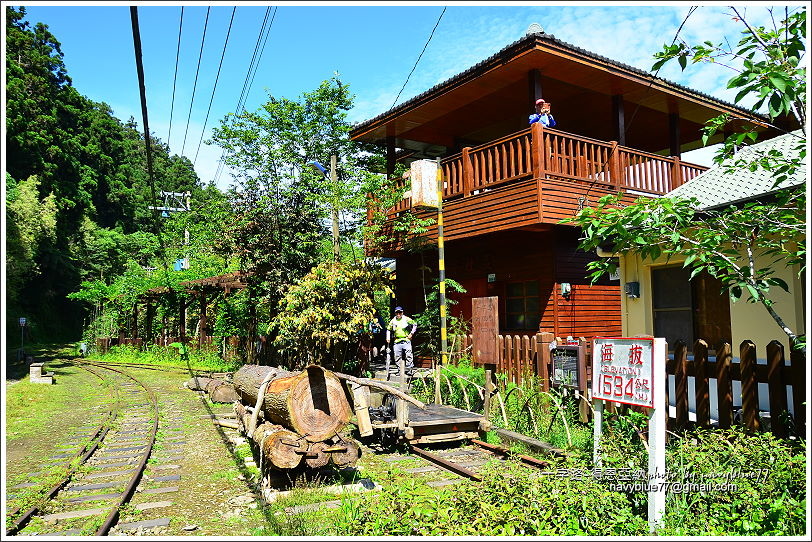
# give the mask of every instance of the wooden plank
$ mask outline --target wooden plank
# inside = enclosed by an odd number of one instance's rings
[[[768,380],[771,432],[775,435],[780,438],[786,437],[788,433],[786,425],[784,421],[787,414],[787,399],[786,388],[782,376],[782,369],[785,365],[784,347],[779,341],[773,340],[767,345],[766,349],[768,365]]]
[[[709,383],[707,375],[708,351],[708,347],[705,341],[700,339],[695,342],[694,347],[694,365],[696,373],[695,382],[696,411],[697,425],[701,427],[706,427],[710,425],[710,414]]]
[[[730,428],[732,420],[732,389],[731,379],[732,351],[731,346],[727,343],[723,343],[717,350],[716,376],[717,380],[718,408],[719,428]]]
[[[740,344],[741,371],[742,419],[745,427],[754,431],[759,429],[758,408],[758,388],[754,373],[754,368],[756,364],[756,349],[752,341],[746,340]]]

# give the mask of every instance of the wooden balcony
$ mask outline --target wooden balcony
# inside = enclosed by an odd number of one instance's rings
[[[602,195],[624,191],[629,202],[640,195],[662,195],[702,173],[707,167],[682,162],[678,157],[665,157],[622,146],[616,143],[596,140],[545,127],[537,123],[524,130],[480,146],[464,148],[461,152],[441,160],[444,183],[444,230],[448,240],[501,230],[543,224],[554,224],[576,212],[579,206],[593,204]],[[407,195],[387,213],[391,217],[412,207],[411,198]]]

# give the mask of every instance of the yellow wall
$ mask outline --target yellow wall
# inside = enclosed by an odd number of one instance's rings
[[[641,334],[653,335],[653,320],[651,282],[651,267],[658,266],[680,264],[683,259],[659,260],[653,264],[649,259],[642,263],[638,256],[622,256],[620,262],[621,292],[626,282],[640,282],[640,298],[630,298],[622,293],[621,307],[623,332],[624,336],[631,336]],[[742,341],[750,339],[756,345],[759,359],[765,357],[764,349],[771,340],[778,339],[783,343],[787,354],[789,350],[789,343],[786,335],[762,305],[746,302],[746,292],[740,300],[734,303],[728,298],[730,305],[732,344],[735,353]],[[802,283],[797,274],[797,269],[782,268],[776,272],[775,276],[782,279],[789,285],[790,293],[786,293],[781,288],[774,287],[770,290],[775,310],[795,333],[799,335],[805,333],[803,314],[804,306]],[[757,261],[757,267],[766,267],[769,261]]]

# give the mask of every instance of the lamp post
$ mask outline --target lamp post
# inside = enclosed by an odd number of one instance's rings
[[[441,345],[440,360],[435,369],[435,404],[441,404],[440,384],[441,369],[447,362],[446,300],[445,283],[444,242],[443,217],[442,204],[443,206],[443,184],[441,162],[439,156],[436,160],[437,165],[436,167],[438,218],[437,223],[438,235],[439,302]]]
[[[331,209],[332,225],[332,233],[334,260],[339,263],[340,259],[339,226],[338,213],[335,198],[335,190],[337,183],[337,157],[334,153],[331,157],[331,166],[329,176],[326,168],[316,161],[310,162],[310,165],[323,174],[325,178],[329,178],[334,191],[333,200],[333,204]]]

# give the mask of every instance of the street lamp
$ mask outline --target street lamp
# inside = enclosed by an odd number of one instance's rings
[[[334,199],[331,211],[332,219],[332,234],[334,258],[336,262],[340,261],[339,226],[338,213],[335,198],[335,191],[337,183],[337,178],[336,165],[337,159],[336,155],[331,155],[331,166],[329,174],[326,168],[317,161],[312,161],[308,164],[321,173],[331,181],[334,192]]]

